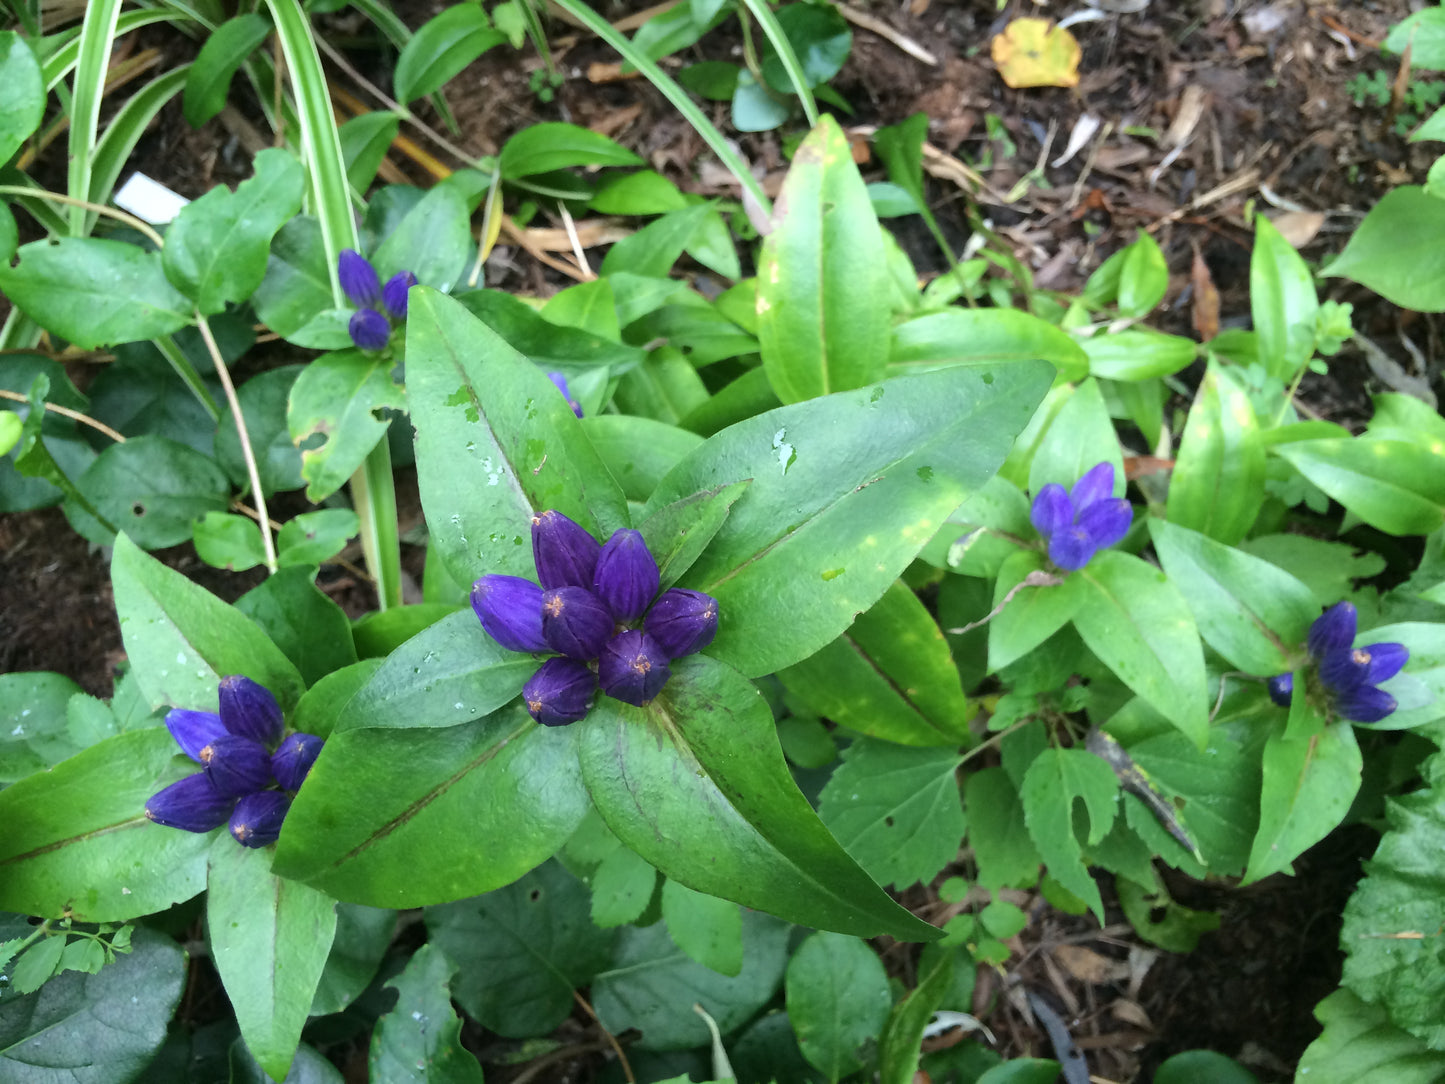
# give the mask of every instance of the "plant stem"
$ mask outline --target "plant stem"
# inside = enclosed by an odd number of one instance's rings
[[[107,215],[120,221],[146,236],[159,249],[164,247],[163,238],[150,225],[138,218],[118,209],[38,188],[33,188],[17,185],[0,185],[0,195],[13,195],[18,197],[39,198],[100,214]]]
[[[241,406],[228,370],[205,316],[197,310],[196,315],[197,325],[211,357],[233,415],[257,511],[265,561],[268,571],[273,574],[278,570],[277,556],[271,533],[258,467]]]
[[[400,559],[395,490],[388,440],[384,435],[349,482],[353,504],[361,523],[361,541],[367,567],[374,577],[380,610],[402,605]]]
[[[153,340],[155,346],[190,389],[214,421],[220,421],[220,408],[191,362],[180,349],[170,335],[164,335]]]

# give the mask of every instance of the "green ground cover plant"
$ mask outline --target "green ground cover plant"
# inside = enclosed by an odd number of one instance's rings
[[[544,1039],[584,1002],[609,1034],[638,1033],[609,1071],[640,1081],[913,1081],[1001,1084],[1056,1080],[1069,1058],[1000,1060],[970,1012],[978,967],[1002,965],[1027,918],[1004,892],[1036,888],[1057,909],[1105,921],[1100,870],[1141,939],[1183,953],[1220,919],[1175,903],[1159,870],[1247,885],[1281,872],[1348,819],[1384,819],[1381,847],[1345,914],[1345,986],[1318,1007],[1324,1033],[1304,1058],[1310,1081],[1437,1079],[1443,1073],[1440,743],[1445,735],[1445,420],[1417,398],[1381,393],[1360,433],[1302,412],[1295,393],[1352,335],[1350,306],[1319,298],[1316,270],[1260,215],[1250,259],[1251,326],[1199,342],[1149,326],[1170,285],[1164,255],[1147,231],[1101,264],[1077,297],[1043,290],[997,237],[960,262],[925,208],[922,115],[876,133],[888,187],[865,185],[840,125],[814,102],[847,53],[846,24],[830,5],[680,4],[626,40],[578,0],[558,0],[674,100],[740,184],[736,202],[690,196],[610,138],[568,123],[533,124],[429,190],[375,183],[379,160],[409,112],[485,51],[544,32],[529,5],[451,5],[411,36],[381,4],[361,7],[400,46],[391,109],[336,124],[308,9],[272,0],[225,21],[209,6],[90,3],[80,27],[44,34],[34,11],[0,41],[0,286],[12,308],[0,336],[0,512],[59,504],[76,532],[107,550],[128,667],[105,702],[54,672],[0,674],[0,1077],[18,1080],[342,1080],[318,1047],[368,1033],[371,1080],[481,1081],[459,1014],[507,1039]],[[178,94],[194,123],[222,108],[233,77],[255,79],[285,136],[234,190],[218,185],[158,229],[107,202],[130,151],[157,109]],[[480,286],[501,207],[545,201],[648,219],[606,253],[596,276],[539,301]],[[732,108],[807,119],[775,203],[691,97],[700,75],[674,81],[653,63],[735,13],[771,44],[734,76]],[[1445,307],[1434,238],[1445,217],[1432,186],[1392,191],[1327,269],[1421,310]],[[98,95],[115,36],[154,17],[207,36],[200,61],[157,77],[100,132]],[[424,601],[403,606],[393,465],[414,461],[425,519]],[[315,585],[317,569],[359,536],[378,609],[353,621]],[[266,568],[266,580],[231,605],[150,555],[183,542],[220,569]],[[211,957],[233,1014],[199,1031],[174,1023],[191,951]],[[70,118],[67,190],[43,190],[17,161],[53,109]],[[879,213],[922,212],[951,268],[925,285]],[[1194,1052],[1165,1063],[1156,1081],[1255,1079],[1218,1053]],[[116,357],[82,394],[41,337]],[[261,325],[299,360],[232,382]],[[942,895],[963,908],[935,924],[896,897],[949,871]],[[913,985],[889,977],[872,939],[918,944]],[[970,1028],[963,1043],[923,1052],[940,1009]],[[267,501],[301,489],[311,508],[273,527]],[[725,284],[707,296],[673,273],[686,256]],[[286,95],[273,103],[272,34],[285,61]],[[1421,250],[1410,277],[1397,276],[1402,243]]]

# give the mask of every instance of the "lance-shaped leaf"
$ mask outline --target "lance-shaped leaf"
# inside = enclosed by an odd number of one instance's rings
[[[311,771],[288,815],[273,868],[281,876],[302,878],[346,901],[395,908],[442,903],[507,885],[554,853],[580,823],[588,804],[576,767],[576,727],[542,728],[517,707],[461,726],[432,729],[364,729],[333,735]]]
[[[793,782],[783,757],[770,711],[757,690],[731,668],[700,655],[675,661],[671,681],[647,708],[635,708],[602,696],[581,729],[579,751],[584,779],[601,816],[616,835],[665,874],[694,889],[814,927],[865,936],[887,933],[900,939],[925,940],[939,936],[937,930],[906,912],[874,883],[830,835]]]
[[[534,577],[529,533],[532,514],[549,509],[560,511],[602,539],[630,523],[622,493],[592,447],[571,409],[545,374],[452,299],[420,286],[411,291],[407,337],[407,391],[415,427],[418,482],[434,545],[456,577],[469,581],[484,572]]]
[[[660,576],[660,590],[667,590],[682,576],[707,546],[749,483],[745,481],[693,494],[656,510],[637,526],[658,564]]]
[[[1269,676],[1292,668],[1288,650],[1302,643],[1319,610],[1308,587],[1277,566],[1188,529],[1152,518],[1148,524],[1162,567],[1189,604],[1203,638],[1231,664],[1249,674]]]
[[[6,826],[0,837],[0,910],[57,918],[66,915],[85,922],[117,921],[162,910],[197,894],[204,886],[208,836],[153,825],[143,814],[148,797],[196,769],[194,764],[179,757],[175,742],[164,727],[125,732],[98,744],[46,771],[31,776],[0,792],[0,822]]]
[[[225,833],[216,838],[210,855],[207,885],[207,925],[213,958],[250,1053],[274,1080],[284,1080],[292,1063],[336,929],[335,900],[309,886],[272,875],[270,848],[242,848]]]
[[[1072,620],[1086,645],[1129,687],[1203,748],[1207,742],[1208,712],[1203,654],[1197,627],[1184,598],[1159,569],[1136,557],[1117,550],[1099,553],[1087,567],[1072,575],[1085,583],[1088,589]]]
[[[997,467],[1053,377],[1045,363],[1020,363],[992,372],[951,370],[893,379],[880,385],[768,411],[716,434],[669,472],[647,505],[648,513],[691,493],[748,478],[754,479],[706,550],[678,584],[719,599],[719,631],[708,652],[751,677],[774,672],[808,657],[840,634],[877,601],[943,522]]]
[[[948,950],[939,954],[931,968],[920,976],[919,985],[895,1006],[887,1021],[879,1040],[880,1080],[883,1084],[911,1084],[917,1074],[921,1046],[926,1028],[949,991],[955,971],[955,950]]]
[[[166,705],[209,711],[218,709],[217,688],[220,678],[240,673],[269,689],[285,711],[292,708],[304,686],[298,670],[248,617],[142,551],[124,535],[117,536],[110,571],[124,645],[142,692],[152,707]]]
[[[1276,872],[1292,870],[1291,861],[1340,824],[1361,784],[1362,757],[1350,723],[1340,722],[1299,737],[1277,732],[1264,744],[1260,820],[1242,884],[1248,884]]]
[[[886,256],[881,230],[844,134],[831,117],[826,117],[798,148],[773,213],[777,225],[764,242],[758,266],[758,334],[764,369],[780,399],[788,403],[864,386],[882,378],[888,357],[890,316],[887,304]]]
[[[329,353],[309,363],[292,386],[288,403],[288,424],[292,440],[301,448],[301,472],[307,483],[307,499],[317,503],[344,485],[386,433],[390,420],[388,412],[406,409],[404,391],[392,380],[393,361],[354,349]]]
[[[219,185],[183,208],[168,230],[162,263],[170,282],[195,302],[198,309],[207,315],[222,311],[228,303],[241,302],[251,295],[264,277],[271,238],[300,208],[305,175],[300,163],[286,151],[272,148],[261,151],[254,160],[254,176],[240,184],[234,193]]]
[[[1319,488],[1365,522],[1391,535],[1428,534],[1445,522],[1445,457],[1440,452],[1409,441],[1345,438],[1300,441],[1284,444],[1273,449]]]
[[[1314,352],[1319,303],[1309,268],[1296,250],[1270,221],[1261,215],[1256,217],[1256,238],[1251,261],[1250,284],[1251,309],[1258,346],[1258,359],[1271,376],[1287,381],[1307,362]]]
[[[1189,414],[1169,488],[1167,509],[1169,522],[1198,531],[1229,546],[1238,543],[1249,531],[1263,503],[1266,465],[1259,425],[1249,398],[1230,370],[1211,362]]]
[[[863,734],[904,745],[923,746],[955,746],[973,742],[967,724],[975,709],[963,694],[958,671],[943,634],[925,606],[911,590],[898,581],[839,638],[814,655],[780,673],[781,680],[820,714]]]
[[[1015,550],[999,565],[994,591],[994,606],[998,611],[988,625],[988,663],[990,671],[997,671],[1031,652],[1069,622],[1084,601],[1086,593],[1081,579],[1075,575],[1060,576],[1050,568],[1045,556],[1036,550]]]
[[[487,715],[514,699],[540,665],[536,656],[503,648],[483,631],[475,613],[469,608],[446,617],[417,634],[388,656],[374,675],[347,704],[337,723],[339,732],[372,727],[435,727],[461,724]]]

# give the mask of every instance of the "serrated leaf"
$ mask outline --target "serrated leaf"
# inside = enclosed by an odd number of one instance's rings
[[[1017,791],[1007,772],[1002,767],[992,767],[970,774],[965,785],[965,809],[968,820],[968,843],[974,850],[980,886],[994,890],[1003,887],[1030,887],[1037,882],[1041,858],[1029,837],[1024,807]]]
[[[288,406],[288,424],[292,440],[301,450],[301,475],[307,482],[306,497],[315,504],[335,492],[352,476],[387,431],[391,412],[408,409],[404,391],[392,378],[393,359],[352,349],[325,354],[308,364],[292,386]]]
[[[1445,1052],[1431,1051],[1425,1043],[1392,1024],[1384,1008],[1364,1001],[1347,989],[1339,989],[1326,998],[1313,1010],[1324,1031],[1304,1052],[1299,1063],[1299,1072],[1314,1084],[1436,1084],[1445,1077]]]
[[[399,995],[393,1008],[376,1022],[367,1065],[373,1080],[410,1084],[482,1084],[483,1076],[477,1057],[462,1046],[460,1039],[462,1023],[451,1006],[450,982],[458,968],[435,946],[428,943],[417,950],[400,974],[385,984]]]
[[[1083,750],[1050,748],[1040,753],[1026,771],[1020,793],[1029,833],[1048,866],[1048,873],[1068,890],[1086,902],[1102,924],[1104,918],[1099,888],[1082,863],[1082,850],[1073,830],[1074,799],[1082,799],[1088,816],[1087,843],[1093,846],[1103,839],[1117,816],[1119,784],[1108,764]]]

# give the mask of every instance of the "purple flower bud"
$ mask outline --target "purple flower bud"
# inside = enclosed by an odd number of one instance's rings
[[[193,760],[200,764],[200,751],[212,741],[228,733],[218,714],[186,709],[173,709],[166,716],[165,723],[172,736],[185,754]]]
[[[670,660],[702,650],[711,643],[716,632],[718,620],[718,605],[715,599],[701,592],[673,587],[665,592],[648,613],[643,628]]]
[[[353,343],[362,350],[379,351],[385,348],[390,338],[391,330],[389,322],[380,312],[370,308],[364,308],[354,312],[349,321],[348,330]]]
[[[632,622],[642,617],[660,587],[660,571],[640,532],[632,529],[618,529],[603,546],[594,573],[594,590],[618,622]]]
[[[265,746],[249,738],[232,735],[227,735],[213,741],[200,751],[199,758],[205,767],[205,773],[220,793],[233,798],[266,788],[274,782],[270,754]]]
[[[596,658],[613,630],[615,623],[606,606],[590,591],[584,588],[567,586],[543,592],[542,629],[547,645],[553,650],[574,659],[586,661]]]
[[[569,586],[591,589],[601,545],[587,530],[558,511],[547,509],[532,518],[532,534],[534,558],[540,584],[547,589]]]
[[[1365,684],[1355,689],[1337,693],[1334,703],[1338,713],[1342,718],[1359,723],[1375,723],[1385,718],[1396,710],[1397,702],[1394,697],[1373,685]]]
[[[357,307],[374,308],[382,299],[382,289],[378,274],[370,262],[354,250],[346,249],[340,253],[338,264],[338,277],[343,293]]]
[[[536,721],[547,726],[560,726],[582,719],[589,711],[597,686],[597,680],[589,668],[581,662],[565,658],[552,658],[542,665],[524,687],[523,696],[529,712]]]
[[[626,630],[613,637],[605,645],[599,658],[598,680],[604,694],[638,707],[647,704],[661,691],[670,677],[668,659],[660,645],[650,636],[640,630]]]
[[[583,417],[583,410],[580,404],[571,395],[565,375],[558,371],[547,372],[548,377],[561,393],[577,418]]]
[[[542,588],[534,582],[519,577],[488,573],[475,582],[471,594],[471,603],[485,631],[499,644],[509,650],[535,653],[549,650],[542,629]]]
[[[408,294],[410,287],[417,283],[416,275],[409,271],[401,271],[388,280],[382,290],[382,298],[385,309],[394,320],[400,321],[406,318],[408,311]]]
[[[1271,700],[1277,706],[1287,708],[1291,705],[1293,689],[1293,673],[1283,673],[1270,678],[1266,682],[1267,689]]]
[[[1307,642],[1309,653],[1318,660],[1333,652],[1349,648],[1355,639],[1358,613],[1352,603],[1342,601],[1329,609],[1312,623]]]
[[[1073,506],[1064,487],[1056,483],[1049,483],[1041,488],[1033,501],[1030,514],[1031,523],[1042,536],[1048,537],[1070,524],[1073,517]]]
[[[271,758],[271,771],[283,790],[294,791],[299,789],[321,751],[325,741],[318,736],[302,733],[293,733],[283,741]]]
[[[156,793],[146,803],[145,814],[148,819],[159,824],[196,833],[208,832],[224,823],[234,807],[236,798],[223,795],[203,772],[190,775]]]
[[[222,679],[219,685],[219,717],[228,733],[248,738],[270,747],[280,738],[283,728],[283,715],[275,699],[268,689],[241,675],[233,675]]]
[[[233,837],[243,846],[250,848],[260,848],[276,842],[292,800],[290,796],[278,791],[263,791],[245,796],[237,804],[230,818],[229,829]]]

